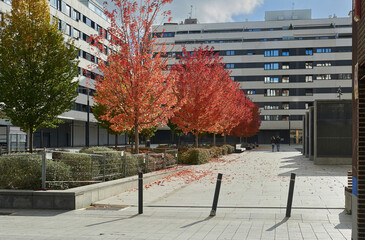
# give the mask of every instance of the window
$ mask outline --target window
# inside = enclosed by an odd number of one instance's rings
[[[277,106],[265,105],[264,108],[266,110],[278,110],[279,108],[279,106]]]
[[[75,28],[73,28],[73,36],[75,39],[79,39],[80,37],[80,31]]]
[[[267,89],[266,94],[266,96],[279,96],[279,90],[275,89]]]
[[[71,26],[67,24],[66,23],[65,30],[64,31],[66,35],[71,36]]]
[[[264,115],[264,120],[267,121],[278,121],[279,119],[279,115]]]
[[[80,12],[77,11],[73,9],[72,14],[72,19],[76,21],[79,21],[81,19]]]
[[[82,32],[82,37],[84,41],[88,41],[89,37],[87,34],[83,33]]]
[[[285,110],[289,109],[289,103],[283,103],[282,105],[282,109],[286,109]]]
[[[289,76],[283,76],[282,79],[282,83],[289,83]]]
[[[235,77],[234,76],[230,76],[230,77],[233,82],[235,79]]]
[[[322,63],[317,63],[316,66],[319,67],[324,67],[331,66],[331,62],[320,62]]]
[[[312,69],[313,67],[313,62],[305,62],[305,68],[308,69]]]
[[[305,77],[305,81],[308,82],[313,82],[313,76],[312,75],[308,75],[306,76]]]
[[[255,94],[255,90],[247,90],[247,95],[254,95]]]
[[[319,74],[321,75],[317,75],[316,79],[319,80],[330,80],[331,78],[331,74]]]
[[[290,67],[289,68],[289,63],[283,63],[282,65],[282,69],[289,69]]]
[[[306,89],[305,91],[305,95],[308,96],[313,96],[313,89]]]
[[[339,74],[339,79],[352,79],[352,74]]]
[[[267,63],[264,65],[264,69],[267,70],[275,70],[279,69],[279,63]]]
[[[232,63],[230,64],[226,64],[226,68],[231,69],[233,69],[234,68],[234,64]]]
[[[94,21],[93,21],[87,17],[85,16],[83,16],[83,22],[89,26],[89,27],[94,28],[95,28],[95,24]]]
[[[331,53],[331,48],[320,48],[316,49],[316,52],[319,53]]]
[[[70,6],[63,2],[62,3],[62,11],[65,15],[70,16],[71,16],[71,10]]]
[[[282,56],[289,56],[290,55],[289,50],[290,49],[283,49],[282,52]]]
[[[313,55],[313,49],[306,49],[305,51],[305,55]]]
[[[266,50],[264,54],[265,57],[275,56],[279,56],[279,50]]]
[[[282,91],[282,96],[289,96],[289,90],[287,89],[283,90]]]
[[[264,80],[265,83],[278,83],[279,82],[279,78],[277,77],[265,77]]]
[[[284,116],[283,115],[281,120],[285,121],[289,121],[289,116],[287,115]]]
[[[226,55],[229,56],[235,55],[235,51],[231,50],[227,50],[229,51],[226,51]]]
[[[50,4],[52,7],[57,8],[57,0],[51,0],[50,3]]]

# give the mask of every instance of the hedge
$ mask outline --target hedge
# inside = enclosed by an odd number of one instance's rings
[[[194,165],[207,163],[210,159],[210,153],[209,149],[197,148],[192,148],[186,151],[187,152],[182,153],[181,158],[181,162],[184,164],[192,164]]]
[[[42,187],[42,156],[34,154],[23,154],[14,154],[4,155],[0,157],[0,188],[7,189],[18,189],[31,190],[38,189]],[[51,160],[46,159],[46,181],[61,181],[70,177],[70,167],[61,162],[55,162]]]

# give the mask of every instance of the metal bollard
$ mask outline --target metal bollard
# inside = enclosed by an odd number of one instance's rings
[[[218,176],[216,186],[214,197],[212,209],[210,215],[211,216],[215,216],[216,214],[217,207],[219,195],[220,189],[222,178],[222,174],[220,173],[218,173]]]
[[[287,204],[286,213],[286,217],[290,217],[291,216],[291,212],[293,197],[294,187],[296,174],[295,173],[291,173],[290,183],[289,187],[289,191]]]
[[[142,214],[143,212],[143,174],[144,173],[140,172],[138,174],[138,214]]]

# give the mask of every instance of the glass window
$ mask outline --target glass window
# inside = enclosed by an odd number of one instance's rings
[[[255,90],[247,90],[247,95],[254,95],[255,94]]]
[[[71,26],[67,24],[66,23],[65,30],[65,34],[69,36],[71,36]]]
[[[282,52],[282,56],[289,56],[290,54],[289,53],[289,49],[283,49]]]
[[[227,50],[229,51],[226,51],[226,55],[229,56],[235,55],[235,51],[231,50]]]
[[[282,96],[289,96],[289,90],[287,89],[283,90],[282,91]]]
[[[267,63],[264,65],[264,69],[267,70],[275,70],[279,69],[279,63]]]
[[[264,115],[264,120],[267,121],[278,121],[279,119],[279,115]]]
[[[80,37],[80,31],[75,28],[73,28],[73,37],[77,39],[81,38]]]
[[[321,75],[317,75],[316,79],[319,80],[330,80],[331,78],[331,74],[319,74]]]
[[[282,105],[282,109],[287,109],[285,110],[289,109],[289,103],[283,103]]]
[[[306,62],[305,64],[305,68],[308,69],[312,69],[313,67],[313,62]]]
[[[278,83],[279,82],[279,78],[277,77],[265,77],[264,80],[265,83]]]
[[[319,53],[331,53],[331,48],[320,48],[316,49],[316,52]]]
[[[79,21],[81,19],[80,12],[79,12],[74,9],[73,8],[72,15],[72,19],[76,21]]]
[[[264,56],[266,57],[275,56],[279,56],[279,50],[267,50],[264,52]]]
[[[230,63],[232,64],[226,64],[226,68],[231,69],[235,68],[234,67],[234,64]]]
[[[331,62],[320,62],[315,64],[317,65],[315,66],[320,67],[324,67],[331,66]]]
[[[50,5],[55,8],[57,8],[57,0],[50,0]]]
[[[277,106],[265,105],[264,108],[266,110],[278,110],[279,108],[279,106]]]
[[[305,77],[305,81],[308,82],[313,82],[313,76],[312,75],[308,75],[306,76]]]
[[[305,52],[306,55],[313,55],[313,49],[306,49]]]
[[[279,90],[277,89],[267,89],[266,92],[266,96],[279,96]]]
[[[289,63],[283,63],[282,65],[282,69],[289,69],[290,67],[289,68]]]
[[[289,83],[289,76],[283,76],[282,79],[282,83]]]
[[[308,96],[313,96],[313,89],[306,89],[305,91],[305,95]]]

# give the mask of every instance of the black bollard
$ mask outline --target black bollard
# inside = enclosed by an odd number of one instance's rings
[[[143,212],[143,174],[144,173],[140,172],[138,174],[138,214],[142,214]]]
[[[216,186],[214,197],[212,209],[210,215],[211,216],[215,216],[216,214],[217,207],[219,195],[220,189],[222,178],[222,174],[220,173],[218,173],[218,176]]]
[[[290,217],[291,216],[291,212],[293,197],[294,187],[296,174],[295,173],[291,173],[290,183],[289,187],[289,191],[287,204],[286,213],[286,217]]]

